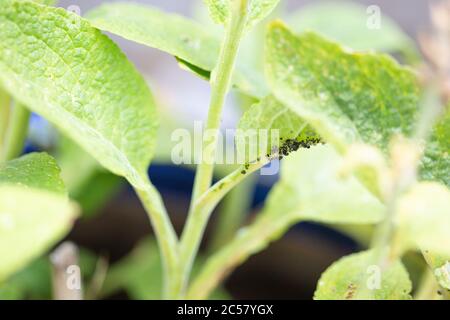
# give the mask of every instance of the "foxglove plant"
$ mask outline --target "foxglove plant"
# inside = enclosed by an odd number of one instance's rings
[[[438,85],[428,89],[420,83],[416,72],[384,54],[352,51],[316,33],[308,31],[297,33],[278,20],[269,23],[265,34],[264,71],[237,58],[242,39],[275,8],[280,0],[204,0],[213,20],[224,26],[224,37],[220,39],[197,22],[142,5],[127,3],[108,3],[94,9],[82,18],[61,8],[51,7],[51,1],[0,0],[0,145],[1,149],[0,190],[0,282],[5,280],[62,238],[69,230],[79,211],[76,204],[69,200],[55,160],[44,152],[21,156],[30,111],[41,115],[114,174],[125,177],[135,190],[147,212],[159,247],[164,273],[164,298],[206,298],[234,268],[284,234],[292,225],[305,221],[333,224],[376,225],[370,250],[351,255],[336,262],[321,276],[315,295],[315,299],[411,299],[412,284],[401,259],[409,250],[420,250],[436,278],[430,278],[433,285],[450,290],[448,271],[450,251],[450,194],[449,151],[450,113],[441,106],[447,103]],[[148,178],[147,170],[155,151],[158,117],[153,96],[143,78],[116,45],[102,30],[176,56],[180,66],[210,80],[211,94],[205,128],[215,133],[203,142],[201,162],[197,167],[192,199],[185,226],[180,238],[176,234],[159,193]],[[191,272],[211,213],[227,194],[251,175],[273,160],[283,158],[281,178],[271,192],[263,210],[252,223],[241,228],[234,237],[211,254],[192,279]],[[225,99],[231,87],[256,101],[243,115],[238,125],[241,130],[255,129],[280,132],[276,147],[268,141],[256,155],[245,153],[245,163],[216,183],[212,184],[219,129]],[[448,80],[446,72],[436,80],[440,84]],[[448,38],[450,31],[439,29]]]

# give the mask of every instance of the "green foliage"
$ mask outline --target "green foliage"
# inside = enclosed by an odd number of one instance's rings
[[[385,149],[389,140],[394,133],[410,134],[418,107],[418,90],[414,74],[408,69],[400,66],[392,59],[386,55],[355,53],[346,51],[338,45],[310,32],[296,36],[280,22],[275,22],[270,26],[266,40],[266,67],[269,83],[277,99],[289,107],[312,125],[324,139],[342,149],[347,144],[359,141],[370,143]]]
[[[5,164],[0,169],[0,254],[2,258],[0,262],[0,283],[13,273],[24,267],[28,263],[43,253],[64,236],[70,229],[77,214],[77,207],[68,200],[66,195],[62,188],[63,184],[58,175],[59,171],[54,162],[48,155],[42,153],[29,155]]]
[[[55,156],[61,169],[61,176],[67,187],[70,197],[76,201],[82,208],[83,217],[93,216],[118,190],[121,186],[122,178],[114,175],[102,168],[95,159],[88,154],[75,143],[67,137],[61,136],[58,142],[58,148]]]
[[[293,154],[283,162],[281,179],[270,193],[265,209],[265,214],[278,215],[292,215],[296,217],[296,221],[303,221],[307,220],[320,222],[335,223],[369,224],[381,221],[384,214],[384,206],[354,177],[339,178],[339,170],[344,160],[329,146],[318,145],[309,149],[303,149]]]
[[[60,194],[65,194],[66,190],[63,182],[60,177],[60,170],[54,158],[45,153],[32,153],[0,165],[0,185],[6,185],[46,190]]]
[[[367,28],[369,15],[367,11],[367,6],[348,1],[340,1],[339,3],[331,2],[324,2],[314,3],[299,10],[289,16],[287,20],[292,29],[296,32],[314,31],[320,33],[341,44],[356,50],[373,50],[393,53],[398,52],[404,53],[408,57],[417,59],[418,55],[417,50],[413,42],[401,28],[390,17],[383,13],[381,19],[380,28]]]
[[[50,6],[54,6],[57,2],[57,0],[32,0],[35,2],[45,5]]]
[[[212,0],[203,0],[209,9],[211,17],[216,23],[227,24],[231,15],[233,11],[233,6],[238,7],[237,11],[241,6],[245,8],[241,10],[248,10],[247,26],[251,27],[256,24],[267,16],[276,7],[280,0]]]
[[[158,122],[152,97],[145,82],[125,56],[113,42],[83,19],[62,9],[41,6],[30,2],[21,2],[6,0],[0,9],[0,24],[2,28],[0,35],[0,80],[3,86],[18,100],[53,123],[96,158],[104,166],[116,174],[124,176],[138,188],[144,188],[146,184],[146,170],[153,153],[155,136]]]
[[[322,275],[318,283],[314,298],[318,300],[348,300],[358,298],[368,298],[358,296],[366,290],[361,286],[372,284],[369,277],[374,277],[372,280],[375,285],[378,278],[381,282],[379,288],[373,291],[374,298],[378,300],[407,300],[411,299],[410,293],[412,289],[412,285],[407,271],[400,261],[393,262],[390,266],[379,275],[376,274],[377,269],[371,269],[373,252],[371,250],[350,255],[339,260],[330,266]]]
[[[26,268],[11,276],[8,280],[0,285],[0,299],[5,300],[28,299],[49,299],[51,296],[51,267],[48,259],[40,258],[30,263]]]
[[[41,300],[52,299],[52,266],[48,257],[41,257],[27,265],[27,267],[14,274],[5,282],[0,284],[0,300],[32,299],[33,300],[37,299]],[[81,274],[83,283],[83,288],[89,289],[89,283],[95,270],[96,264],[96,258],[94,254],[84,248],[80,248],[79,253],[79,266],[81,270]]]
[[[105,4],[87,13],[86,17],[96,27],[144,45],[164,51],[176,57],[182,66],[205,78],[209,78],[209,73],[216,64],[220,49],[220,38],[200,24],[187,18],[174,14],[169,14],[153,7],[121,2]],[[234,84],[242,91],[253,96],[261,97],[267,93],[263,78],[260,72],[248,66],[249,62],[243,61],[238,63],[234,77]]]

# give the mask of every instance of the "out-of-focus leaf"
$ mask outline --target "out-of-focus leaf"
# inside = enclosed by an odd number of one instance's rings
[[[98,163],[98,162],[71,140],[68,138],[61,136],[59,140],[56,155],[59,164],[61,168],[61,175],[68,189],[70,197],[76,201],[82,207],[83,217],[89,217],[97,213],[99,208],[107,202],[108,200],[120,187],[122,179],[104,170]]]
[[[374,50],[388,52],[399,52],[403,53],[408,57],[418,59],[418,52],[412,40],[395,22],[382,12],[380,12],[380,25],[371,27],[369,24],[371,20],[368,11],[368,7],[353,2],[343,1],[337,2],[321,2],[312,4],[301,9],[289,16],[288,23],[295,32],[316,31],[339,43],[356,50]]]
[[[59,169],[52,157],[44,153],[34,153],[6,163],[0,166],[0,254],[2,258],[0,262],[0,281],[4,280],[13,273],[19,270],[32,260],[37,257],[68,232],[77,214],[76,206],[70,202],[67,198],[63,183],[59,176]]]
[[[51,299],[51,270],[49,260],[41,257],[31,263],[25,268],[12,276],[4,283],[0,284],[0,299],[14,300],[27,299]]]
[[[48,300],[53,298],[52,296],[51,263],[47,257],[42,257],[32,262],[25,268],[14,274],[5,282],[0,285],[0,300],[6,299],[11,300],[31,299]],[[85,248],[80,248],[79,253],[79,264],[81,271],[83,282],[83,288],[87,288],[87,284],[95,271],[96,261],[96,256]]]
[[[0,168],[0,257],[0,282],[23,267],[44,252],[70,230],[78,211],[76,206],[68,200],[66,194],[62,188],[63,184],[58,176],[59,170],[54,161],[48,155],[41,153],[39,154],[32,154],[7,163]]]
[[[47,7],[29,2],[4,0],[0,9],[0,83],[16,99],[54,124],[86,150],[104,166],[116,174],[124,176],[137,188],[144,189],[148,187],[147,169],[153,154],[158,120],[152,96],[144,80],[116,45],[98,30],[77,15],[60,8]]]
[[[72,198],[80,205],[83,210],[83,217],[86,218],[92,217],[99,213],[102,207],[115,195],[119,192],[124,183],[123,179],[108,172],[102,170],[98,170],[84,183],[82,188],[72,195]]]
[[[209,77],[209,72],[215,67],[220,50],[221,39],[199,23],[178,15],[166,13],[153,7],[127,3],[107,3],[88,12],[86,16],[92,24],[98,28],[118,35],[125,38],[166,52],[177,57],[178,61],[187,69],[204,77]],[[234,75],[234,84],[241,90],[250,95],[260,97],[264,96],[267,92],[262,73],[244,61],[238,61]]]
[[[424,250],[423,254],[429,266],[432,270],[440,286],[450,291],[450,260],[449,256],[445,256],[433,253],[427,250]]]
[[[422,167],[420,173],[423,180],[440,180],[450,188],[450,111],[448,111],[436,125],[433,130],[432,135],[427,144],[422,162]]]
[[[293,154],[285,160],[282,167],[281,178],[269,195],[265,209],[266,214],[281,215],[294,215],[298,221],[307,220],[321,222],[334,223],[368,224],[380,222],[384,215],[384,207],[355,177],[339,178],[339,172],[343,159],[329,146],[319,145],[313,147],[309,150],[301,150]]]
[[[340,178],[339,173],[343,160],[330,145],[317,145],[307,149],[302,149],[294,153],[282,162],[281,180],[273,187],[267,199],[263,210],[252,224],[241,229],[232,241],[215,255],[213,259],[208,260],[201,276],[206,276],[211,269],[221,268],[222,272],[226,272],[244,261],[251,255],[263,250],[270,243],[281,237],[289,228],[297,223],[305,221],[311,221],[327,223],[352,224],[372,224],[380,222],[384,216],[385,208],[355,177]],[[196,282],[192,286],[189,294],[193,297],[203,296],[205,288]],[[230,257],[223,266],[223,257]]]
[[[32,153],[5,163],[0,165],[0,185],[4,185],[40,189],[62,194],[66,193],[64,184],[60,177],[60,170],[54,159],[46,153]]]
[[[350,143],[361,142],[373,145],[386,152],[391,136],[398,134],[410,136],[419,113],[419,90],[416,77],[410,69],[401,66],[388,56],[381,54],[349,52],[338,45],[310,32],[296,36],[280,22],[274,22],[270,27],[266,40],[266,68],[270,85],[277,99],[295,112],[309,123],[317,132],[322,137],[341,151],[346,150]],[[436,127],[431,146],[427,149],[422,168],[422,177],[435,179],[449,184],[449,174],[447,169],[449,162],[449,122],[447,117]]]
[[[429,182],[423,182],[416,185],[410,190],[400,199],[396,216],[396,223],[399,227],[399,238],[403,239],[404,250],[420,248],[438,254],[450,256],[450,190],[446,187],[437,183]]]
[[[334,263],[322,274],[313,298],[320,300],[348,300],[357,298],[365,289],[361,290],[361,285],[367,285],[367,280],[369,276],[376,277],[375,270],[371,270],[372,251],[366,251],[347,256]],[[411,299],[410,293],[412,289],[412,285],[407,271],[400,261],[396,261],[379,274],[380,288],[373,291],[374,298],[377,300],[407,300]]]
[[[55,153],[55,156],[61,169],[61,176],[67,187],[70,194],[78,193],[84,184],[95,172],[101,168],[100,164],[71,139],[64,136],[60,135],[58,139],[57,149]]]
[[[12,187],[0,186],[0,253],[2,257],[0,264],[0,281],[2,281],[15,271],[26,265],[29,261],[43,253],[53,244],[64,236],[70,229],[76,216],[76,207],[68,202],[67,198],[53,193],[18,187]]]
[[[251,27],[256,24],[270,14],[270,13],[277,5],[280,0],[235,0],[231,1],[227,0],[204,0],[209,9],[211,18],[216,22],[222,24],[227,24],[232,11],[232,5],[240,6],[244,6],[248,11],[247,26]]]
[[[57,0],[15,0],[18,1],[31,1],[35,2],[39,4],[50,6],[54,6],[57,2]]]

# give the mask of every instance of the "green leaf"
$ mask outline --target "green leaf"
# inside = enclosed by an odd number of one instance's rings
[[[238,154],[245,152],[246,161],[253,162],[259,157],[265,157],[279,151],[281,157],[287,156],[290,152],[296,151],[300,148],[308,148],[312,145],[319,143],[320,139],[305,121],[300,118],[297,114],[277,101],[272,95],[253,105],[246,111],[240,120],[236,134],[236,146]]]
[[[424,182],[417,184],[400,199],[396,216],[396,222],[399,227],[399,237],[402,241],[404,250],[421,248],[439,254],[450,256],[450,190],[446,187],[437,183],[431,182]]]
[[[61,169],[61,175],[67,187],[70,197],[79,204],[82,209],[83,218],[91,217],[98,213],[104,204],[117,192],[121,185],[122,178],[112,174],[101,167],[95,159],[94,159],[70,139],[64,136],[59,136],[57,148],[55,153],[58,163]]]
[[[71,198],[79,204],[83,212],[83,218],[91,218],[102,212],[101,209],[103,209],[115,195],[117,195],[125,183],[122,178],[112,174],[103,170],[97,170],[87,179],[79,190],[75,190],[71,196]]]
[[[59,170],[54,161],[47,155],[43,153],[36,153],[11,161],[0,167],[0,256],[0,282],[4,280],[10,275],[23,267],[44,252],[69,231],[78,212],[77,207],[69,201],[63,188],[63,183],[58,176]]]
[[[280,22],[274,22],[270,27],[266,40],[266,69],[271,88],[278,99],[311,124],[324,139],[342,150],[350,143],[360,141],[373,144],[385,150],[392,135],[397,133],[410,134],[418,108],[418,88],[414,74],[408,69],[400,66],[392,59],[385,55],[369,53],[365,54],[346,51],[338,45],[310,32],[297,36],[290,31]]]
[[[0,299],[16,300],[25,299],[51,299],[51,265],[47,258],[40,258],[30,263],[26,268],[11,276],[5,283],[0,284]]]
[[[118,2],[120,3],[110,3],[99,6],[86,14],[87,19],[97,28],[113,33],[132,41],[161,50],[175,56],[183,67],[205,77],[209,77],[209,73],[215,66],[219,55],[221,42],[220,38],[199,23],[184,17],[174,14],[170,14],[152,7],[143,5]],[[264,96],[267,92],[263,76],[260,71],[253,68],[245,61],[238,61],[233,82],[241,90],[250,95],[259,97]]]
[[[111,266],[104,283],[102,295],[105,296],[111,295],[121,289],[125,289],[131,299],[142,300],[154,300],[161,299],[163,272],[157,245],[154,239],[150,238],[146,238],[140,242],[134,250],[127,256]],[[224,299],[228,298],[227,294],[222,290],[217,290],[212,298],[220,299]],[[194,273],[199,269],[194,267]]]
[[[308,150],[304,149],[293,154],[283,162],[281,174],[281,179],[270,193],[264,212],[275,215],[294,215],[297,221],[307,220],[320,222],[335,223],[369,224],[378,222],[384,217],[384,206],[354,177],[339,178],[339,173],[343,160],[330,146],[322,145],[317,145]]]
[[[425,153],[422,162],[422,166],[420,172],[421,178],[425,180],[439,180],[450,187],[450,111],[447,111],[443,118],[440,120],[434,128],[432,135],[426,146]]]
[[[353,2],[341,1],[339,3],[329,2],[325,2],[315,3],[300,9],[289,17],[287,21],[294,31],[298,32],[302,32],[310,30],[318,32],[341,44],[356,50],[374,50],[388,52],[401,52],[411,58],[418,59],[418,53],[414,43],[406,33],[399,27],[395,21],[390,18],[385,14],[382,14],[380,28],[369,28],[368,23],[370,16],[367,12],[368,7]]]
[[[246,6],[248,11],[247,27],[251,27],[259,22],[269,15],[275,8],[278,4],[280,0],[203,0],[209,9],[211,18],[217,23],[222,24],[226,24],[231,14],[231,6],[234,4],[231,2],[236,2],[236,6],[240,2]]]
[[[427,250],[424,250],[423,254],[428,264],[432,269],[433,273],[438,281],[439,285],[448,290],[450,290],[450,261],[449,256],[445,256],[433,253]]]
[[[47,250],[56,242],[66,235],[71,228],[77,214],[77,209],[75,205],[71,204],[65,196],[46,191],[13,186],[0,185],[0,253],[2,257],[0,261],[0,282],[4,280],[10,275]]]
[[[11,185],[30,188],[41,189],[61,194],[65,194],[66,192],[64,184],[59,175],[61,171],[52,157],[45,153],[32,153],[5,163],[0,165],[0,185]]]
[[[366,285],[368,277],[376,277],[375,270],[370,269],[373,251],[366,251],[347,256],[332,264],[322,275],[319,281],[314,295],[314,299],[321,300],[345,300],[354,299],[363,292],[360,285]],[[379,278],[381,281],[379,288],[373,291],[375,300],[407,300],[411,299],[410,293],[412,289],[412,285],[407,270],[400,261],[396,261],[380,274]]]
[[[266,40],[266,71],[270,85],[276,98],[308,122],[318,134],[341,151],[345,150],[350,143],[361,142],[374,145],[386,152],[391,136],[399,133],[409,137],[418,116],[419,90],[415,74],[409,69],[401,66],[388,56],[380,54],[351,52],[311,32],[295,35],[279,22],[275,22],[270,27]],[[450,117],[448,113],[435,129],[431,142],[426,150],[421,171],[422,178],[439,180],[450,186],[450,177],[447,169],[450,162],[449,151]]]
[[[58,8],[47,7],[28,2],[5,0],[0,9],[0,82],[15,98],[56,125],[113,173],[124,176],[137,188],[145,188],[147,184],[146,171],[153,154],[157,124],[157,117],[152,96],[144,80],[115,44],[98,30],[77,15]]]

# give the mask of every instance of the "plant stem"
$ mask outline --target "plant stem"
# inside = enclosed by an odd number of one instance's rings
[[[180,246],[180,272],[182,276],[182,280],[178,289],[181,296],[186,287],[191,269],[206,225],[213,207],[204,208],[201,201],[197,201],[210,187],[212,182],[214,167],[214,160],[216,153],[218,134],[224,102],[231,85],[232,76],[238,52],[240,42],[243,35],[247,20],[247,0],[236,0],[231,3],[231,9],[229,21],[227,21],[225,37],[222,44],[218,62],[211,75],[211,97],[205,131],[212,134],[211,141],[203,140],[201,161],[197,169],[194,185],[191,205],[188,216],[186,225],[183,231]]]
[[[184,233],[180,245],[180,265],[182,268],[182,280],[181,295],[186,288],[189,275],[205,229],[206,225],[213,210],[226,194],[252,173],[258,170],[270,161],[266,159],[259,162],[248,165],[245,175],[242,172],[243,167],[235,171],[215,184],[202,196],[198,200],[194,205],[194,210],[190,213],[191,223],[189,226],[188,232]]]
[[[207,298],[214,288],[237,266],[245,261],[249,257],[254,254],[263,250],[272,241],[284,234],[289,227],[298,221],[297,217],[290,215],[280,215],[278,219],[263,214],[253,224],[238,231],[237,235],[233,240],[214,255],[210,257],[198,275],[193,282],[187,293],[187,299],[202,299]]]
[[[374,251],[374,264],[381,266],[385,266],[387,261],[386,260],[388,257],[388,251],[386,251],[390,246],[394,237],[395,228],[393,221],[396,209],[397,201],[399,195],[398,188],[393,188],[395,189],[387,203],[386,208],[386,214],[384,219],[376,229],[372,240],[371,247]]]
[[[233,236],[243,223],[246,215],[250,211],[253,198],[252,196],[257,182],[257,176],[251,175],[236,187],[224,198],[218,214],[217,222],[214,228],[211,239],[208,246],[208,253],[212,253],[217,250],[231,240]],[[239,101],[240,109],[243,111],[248,110],[257,100],[244,94],[238,94],[237,97]]]
[[[231,240],[233,236],[242,224],[251,207],[253,189],[256,182],[256,176],[252,175],[238,185],[225,197],[219,213],[217,224],[214,229],[213,237],[209,246],[208,251],[212,253],[217,250]]]
[[[13,159],[17,157],[22,153],[27,135],[28,131],[28,126],[30,115],[30,113],[27,108],[17,102],[13,107],[9,118],[7,132],[6,130],[5,141],[1,154],[0,162],[4,162]]]
[[[201,162],[197,168],[193,191],[193,202],[210,187],[213,175],[214,161],[216,151],[218,135],[224,102],[231,85],[232,76],[237,55],[246,22],[247,12],[246,4],[248,0],[237,0],[240,4],[236,10],[231,14],[231,18],[227,25],[225,37],[221,49],[218,62],[211,75],[211,96],[207,120],[205,130],[207,132],[213,132],[211,141],[203,141]]]
[[[163,263],[164,273],[164,291],[163,295],[165,298],[172,299],[176,297],[178,284],[180,282],[178,268],[178,240],[172,224],[167,213],[160,195],[153,185],[149,181],[147,190],[136,189],[136,191],[149,216],[160,250]]]

